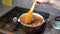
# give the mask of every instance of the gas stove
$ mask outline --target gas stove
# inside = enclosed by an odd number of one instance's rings
[[[16,31],[20,28],[22,28],[20,26],[22,25],[18,22],[14,22],[13,19],[15,17],[17,17],[17,20],[21,14],[26,13],[29,9],[24,8],[20,7],[16,7],[18,6],[15,7],[11,10],[5,14],[0,18],[0,28],[1,28],[8,31],[12,32]],[[45,20],[49,18],[49,14],[47,13],[35,10],[33,11],[36,13],[40,13],[38,14],[42,15]]]

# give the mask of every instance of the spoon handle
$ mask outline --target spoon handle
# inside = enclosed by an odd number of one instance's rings
[[[30,10],[29,11],[29,12],[33,12],[34,8],[35,8],[36,0],[35,0]]]

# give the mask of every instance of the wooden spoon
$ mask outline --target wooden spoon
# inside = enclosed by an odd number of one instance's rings
[[[26,14],[24,17],[25,23],[26,24],[31,22],[32,20],[33,15],[32,15],[36,2],[36,0],[35,0],[31,8]]]

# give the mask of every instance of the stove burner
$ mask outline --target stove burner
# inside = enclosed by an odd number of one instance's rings
[[[29,9],[26,9],[26,8],[21,8],[21,7],[14,7],[12,10],[5,14],[0,18],[0,24],[2,22],[2,24],[5,24],[1,26],[2,27],[2,29],[6,29],[7,31],[10,31],[11,30],[11,31],[17,31],[18,28],[21,28],[21,24],[19,22],[17,22],[17,19],[20,17],[21,14],[26,13]],[[49,14],[48,13],[45,13],[40,11],[36,11],[35,9],[34,12],[38,13],[44,17],[44,19],[48,19],[49,18]],[[6,26],[8,24],[8,27]],[[24,26],[22,26],[23,28]],[[3,27],[2,26],[3,26]]]

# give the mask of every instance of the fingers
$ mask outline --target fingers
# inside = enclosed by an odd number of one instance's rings
[[[40,5],[40,1],[39,3],[37,0],[36,1],[36,5],[40,6],[38,5]],[[35,0],[32,0],[34,1],[35,1]]]
[[[49,1],[47,0],[35,0],[41,3],[45,3]]]
[[[41,3],[37,1],[36,5],[40,6]]]
[[[49,4],[49,0],[36,0],[36,6],[37,5],[40,6],[40,4]],[[32,0],[34,1],[35,1],[35,0]]]

